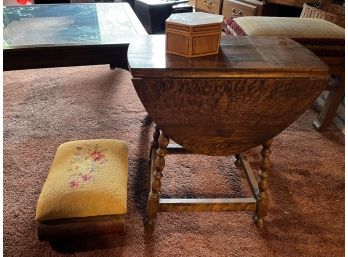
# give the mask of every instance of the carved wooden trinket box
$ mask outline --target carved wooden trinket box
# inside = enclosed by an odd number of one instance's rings
[[[166,52],[187,57],[194,57],[217,54],[219,49],[223,16],[214,14],[199,12],[192,13],[184,13],[172,14],[166,21]]]

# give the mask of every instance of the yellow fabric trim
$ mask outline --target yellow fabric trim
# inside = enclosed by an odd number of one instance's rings
[[[237,24],[243,29],[248,36],[285,36],[291,38],[345,38],[345,33],[343,28],[335,24],[325,20],[313,18],[278,17],[252,16],[246,16],[244,17],[239,17],[234,19]]]
[[[128,171],[128,147],[126,143],[120,140],[108,139],[96,139],[94,140],[83,140],[68,142],[60,145],[54,158],[53,162],[39,198],[36,211],[36,220],[39,221],[66,218],[96,216],[102,215],[125,214],[127,211],[127,193]]]

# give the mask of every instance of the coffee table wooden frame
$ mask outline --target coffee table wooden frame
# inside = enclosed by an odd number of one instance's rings
[[[77,43],[58,43],[55,45],[34,44],[22,45],[13,45],[3,48],[3,71],[11,70],[32,69],[43,68],[62,67],[105,64],[110,64],[110,68],[122,68],[128,70],[127,53],[128,47],[131,41],[134,40],[134,35],[139,36],[147,35],[147,33],[128,3],[104,3],[82,4],[70,4],[38,5],[34,7],[38,8],[50,6],[52,11],[57,6],[62,7],[70,5],[104,5],[117,6],[118,12],[124,12],[128,18],[129,34],[129,38],[125,40],[118,40],[117,31],[114,31],[115,37],[108,42],[89,42],[88,40]],[[33,8],[29,6],[12,6],[9,8]],[[119,14],[116,11],[115,15]],[[45,34],[45,31],[40,32]]]

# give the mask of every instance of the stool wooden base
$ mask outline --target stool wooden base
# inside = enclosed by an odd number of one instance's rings
[[[90,236],[102,234],[110,234],[112,233],[125,234],[126,230],[125,215],[106,215],[104,216],[89,217],[75,218],[70,218],[55,220],[51,220],[43,222],[39,222],[38,229],[38,236],[41,241],[49,241],[62,238],[73,237]]]

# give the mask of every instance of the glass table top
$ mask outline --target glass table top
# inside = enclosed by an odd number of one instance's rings
[[[3,49],[34,47],[32,46],[86,45],[115,44],[128,43],[140,35],[145,35],[146,32],[131,8],[128,3],[99,3],[95,4],[57,4],[41,5],[19,6],[7,6],[3,7]]]

